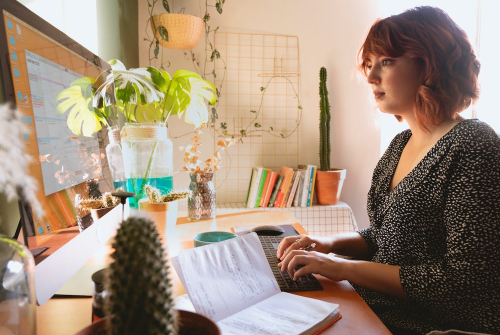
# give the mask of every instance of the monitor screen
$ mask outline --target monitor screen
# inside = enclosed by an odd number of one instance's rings
[[[83,257],[75,263],[72,255],[61,255],[62,253],[75,252],[87,255],[91,253],[93,249],[70,251],[67,245],[85,232],[92,222],[88,213],[84,217],[75,205],[75,198],[89,198],[89,187],[99,182],[99,191],[104,192],[112,189],[112,183],[106,164],[104,150],[106,144],[105,131],[92,137],[75,136],[68,127],[65,114],[61,115],[56,110],[56,98],[60,91],[70,86],[72,82],[79,78],[88,76],[97,78],[101,72],[110,68],[107,63],[33,13],[16,1],[0,1],[1,19],[0,30],[1,70],[5,100],[15,104],[28,130],[21,139],[24,143],[25,152],[31,157],[31,163],[28,167],[28,174],[38,181],[38,189],[36,196],[44,212],[38,214],[28,202],[21,206],[21,219],[25,222],[24,229],[29,249],[33,251],[38,270],[39,265],[52,271],[57,270],[51,275],[61,277],[60,267],[73,263],[82,265]],[[39,285],[41,281],[52,280],[50,273],[38,276],[35,271],[35,280]],[[46,264],[56,253],[59,259],[54,265]],[[67,280],[66,275],[56,280],[60,284]],[[40,300],[45,300],[55,292],[49,292]],[[105,241],[102,235],[97,244],[101,244]],[[80,248],[87,249],[84,243]]]

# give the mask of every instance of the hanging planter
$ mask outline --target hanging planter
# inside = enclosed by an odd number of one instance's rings
[[[164,47],[172,49],[191,49],[195,47],[201,39],[204,26],[203,20],[199,17],[183,14],[175,14],[163,13],[165,14],[153,15],[151,21],[151,25],[157,41]]]

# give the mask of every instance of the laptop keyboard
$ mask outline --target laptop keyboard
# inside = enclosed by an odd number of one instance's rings
[[[280,262],[276,257],[277,248],[284,236],[258,236],[265,253],[267,259],[281,290],[285,292],[310,291],[322,290],[323,289],[320,283],[311,273],[300,277],[297,281],[293,281],[287,271],[281,272],[277,264]]]

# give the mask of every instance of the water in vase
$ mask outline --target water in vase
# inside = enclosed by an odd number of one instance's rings
[[[138,207],[138,200],[144,198],[146,193],[138,194],[144,182],[144,178],[127,178],[127,186],[126,188],[128,192],[136,193],[136,197],[129,199],[131,207],[136,208]],[[173,191],[173,179],[172,175],[167,177],[163,177],[149,178],[147,184],[157,188],[164,194],[166,194]]]

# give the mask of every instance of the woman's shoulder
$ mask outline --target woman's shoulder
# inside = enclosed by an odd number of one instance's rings
[[[494,143],[500,143],[500,138],[493,128],[486,123],[477,119],[468,119],[459,123],[456,127],[456,139],[465,141],[470,142],[470,140],[474,140],[475,143],[479,140],[483,140],[490,141]]]

